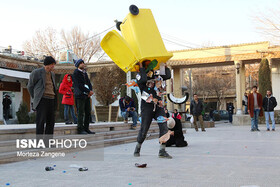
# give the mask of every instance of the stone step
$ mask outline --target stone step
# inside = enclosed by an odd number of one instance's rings
[[[100,148],[104,146],[104,147],[116,145],[133,142],[136,142],[137,135],[132,135],[134,136],[129,136],[117,138],[107,139],[106,140],[90,141],[88,142],[88,146],[92,149]],[[11,152],[0,153],[0,164],[3,164],[8,163],[21,161],[31,159],[27,157],[18,157],[17,155],[17,151],[9,151]],[[47,150],[50,152],[57,152],[61,151],[66,152],[75,152],[80,151],[82,150],[77,150],[77,148],[70,148],[66,150],[64,149],[56,149],[52,148]],[[148,139],[157,138],[158,138],[158,133],[148,133],[149,135]],[[39,152],[43,149],[31,149],[23,151],[24,152]]]
[[[89,142],[90,141],[98,139],[106,140],[109,139],[126,137],[131,136],[137,136],[139,130],[120,130],[120,131],[100,132],[96,134],[92,135],[77,135],[79,134],[71,135],[60,135],[54,136],[54,138],[59,139],[84,139]],[[22,149],[16,148],[16,143],[15,139],[10,140],[0,141],[0,153],[12,151],[18,151]],[[148,132],[149,133],[157,133],[159,132],[159,128],[155,126],[151,126]],[[29,138],[35,138],[34,134],[33,136]]]
[[[18,125],[14,127],[16,128],[10,129],[9,126],[4,129],[0,129],[0,141],[4,141],[8,140],[19,139],[26,137],[28,135],[35,135],[36,132],[35,125],[33,126],[24,127],[24,125]],[[126,130],[130,129],[132,123],[115,122],[113,123],[101,123],[91,124],[90,126],[90,130],[96,132],[96,133],[103,132],[108,132]],[[61,122],[60,124],[56,124],[54,131],[54,135],[64,135],[77,134],[77,126],[76,124],[72,125],[63,125]],[[157,125],[154,121],[151,125],[151,127],[156,127]],[[140,127],[140,124],[137,124],[137,131]]]

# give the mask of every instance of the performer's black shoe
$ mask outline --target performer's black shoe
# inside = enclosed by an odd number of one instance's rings
[[[134,157],[140,157],[140,149],[142,148],[140,148],[136,145],[134,153]]]
[[[93,132],[88,129],[84,131],[87,132],[89,134],[95,134],[95,132]]]
[[[158,154],[159,158],[165,158],[172,159],[172,156],[171,156],[163,149],[159,151],[159,156]]]

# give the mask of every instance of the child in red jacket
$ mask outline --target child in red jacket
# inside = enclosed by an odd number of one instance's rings
[[[73,83],[72,82],[72,78],[70,74],[66,74],[63,79],[61,85],[60,83],[59,93],[62,94],[63,94],[62,104],[64,104],[64,114],[65,124],[72,124],[71,120],[70,122],[69,119],[69,108],[71,113],[71,114],[75,124],[77,124],[77,118],[75,115],[74,109],[73,104],[74,106],[74,100],[72,88]]]

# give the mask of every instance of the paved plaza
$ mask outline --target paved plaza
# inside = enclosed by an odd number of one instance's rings
[[[212,187],[250,187],[280,187],[280,129],[277,124],[275,132],[267,132],[264,125],[260,126],[260,132],[250,132],[250,126],[233,126],[227,123],[220,123],[214,128],[209,128],[204,132],[197,132],[193,129],[188,129],[185,138],[188,142],[190,146],[183,148],[177,148],[175,147],[167,148],[168,153],[173,156],[173,159],[163,159],[157,157],[159,146],[156,139],[146,140],[142,146],[141,157],[137,158],[132,156],[134,151],[135,143],[131,143],[108,147],[104,148],[104,160],[92,161],[59,161],[44,159],[31,160],[8,164],[0,165],[0,186],[25,187],[49,186],[54,187],[63,187],[67,186],[80,187],[104,186],[108,187],[143,186],[157,186]],[[147,163],[147,168],[140,168],[134,167],[135,163]],[[79,172],[75,165],[88,167],[88,171]],[[45,171],[45,166],[57,165],[53,171]],[[91,160],[92,151],[88,151],[88,160]]]

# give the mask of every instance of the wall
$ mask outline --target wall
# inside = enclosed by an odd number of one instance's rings
[[[280,81],[279,82],[280,78],[280,61],[272,60],[271,68],[272,76],[272,88],[273,94],[276,99],[278,102],[278,104],[276,108],[274,109],[276,110],[280,110]]]

